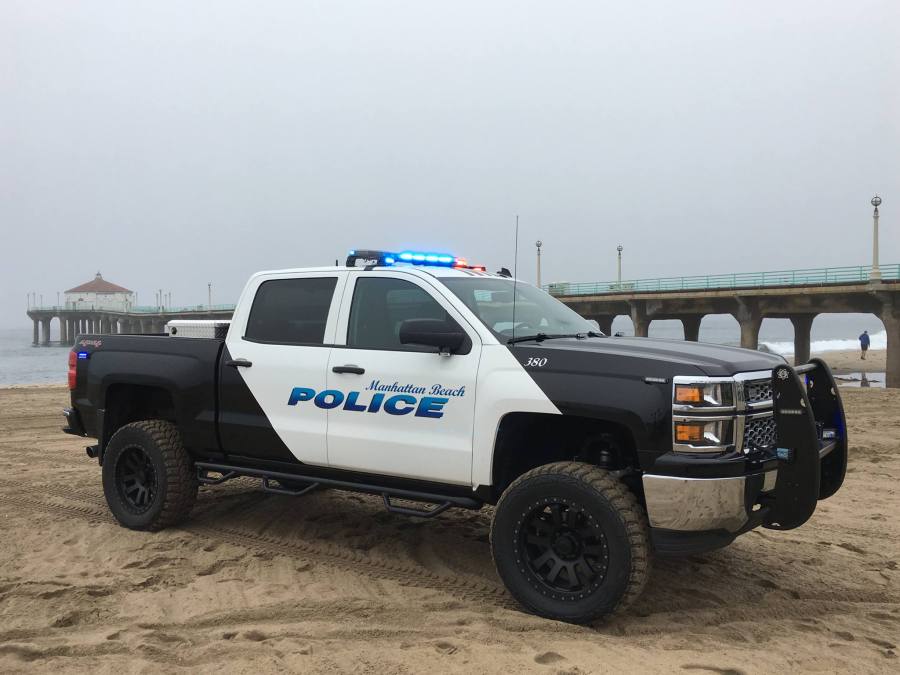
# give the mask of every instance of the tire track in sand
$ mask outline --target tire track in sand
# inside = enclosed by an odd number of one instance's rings
[[[325,563],[339,569],[397,583],[402,586],[438,591],[479,604],[489,603],[494,606],[517,610],[518,606],[511,600],[502,584],[478,578],[458,575],[443,575],[414,564],[375,558],[357,550],[329,543],[279,537],[269,534],[258,533],[239,528],[187,521],[173,531],[186,531],[217,541],[227,543],[252,552],[270,553],[295,558],[299,555],[317,562]],[[0,501],[26,509],[87,520],[94,523],[117,524],[106,508],[101,495],[87,489],[54,485],[35,487],[0,480]],[[48,501],[46,497],[66,500],[65,504]],[[14,494],[9,494],[10,489],[16,490]]]

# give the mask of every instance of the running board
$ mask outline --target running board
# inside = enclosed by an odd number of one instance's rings
[[[243,476],[261,479],[263,491],[283,495],[300,496],[320,487],[329,487],[378,495],[382,497],[386,509],[390,512],[419,518],[432,518],[452,507],[479,509],[484,505],[480,500],[466,497],[446,495],[334,479],[307,476],[207,462],[196,462],[198,481],[206,485],[218,485],[234,478]],[[391,502],[392,498],[435,504],[432,509],[420,509],[398,506]],[[299,486],[296,488],[287,488],[287,484]],[[277,481],[277,486],[271,483]]]

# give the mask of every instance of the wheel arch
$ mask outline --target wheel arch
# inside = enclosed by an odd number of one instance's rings
[[[496,501],[507,487],[519,476],[538,466],[560,461],[581,461],[614,471],[626,471],[639,468],[638,440],[630,426],[617,419],[601,416],[539,413],[535,412],[510,412],[501,417],[494,440],[491,473],[491,501]]]
[[[100,446],[100,463],[109,440],[118,429],[132,422],[151,419],[158,419],[177,423],[175,397],[169,388],[159,385],[116,382],[108,385],[103,398],[104,404],[103,410],[102,437],[98,439]]]

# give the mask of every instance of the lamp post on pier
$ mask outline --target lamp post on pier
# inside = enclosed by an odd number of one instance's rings
[[[622,277],[622,257],[623,247],[621,244],[617,246],[618,257],[617,262],[617,284],[621,289]]]
[[[538,239],[535,243],[536,248],[537,260],[537,287],[541,289],[541,253],[542,241]]]
[[[869,277],[870,281],[881,281],[881,275],[879,265],[879,207],[882,202],[881,197],[876,194],[870,201],[874,208],[873,217],[873,259],[872,268]]]

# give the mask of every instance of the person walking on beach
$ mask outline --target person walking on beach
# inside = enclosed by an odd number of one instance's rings
[[[861,360],[865,360],[867,351],[870,345],[870,337],[865,329],[863,333],[859,337],[861,347]]]

